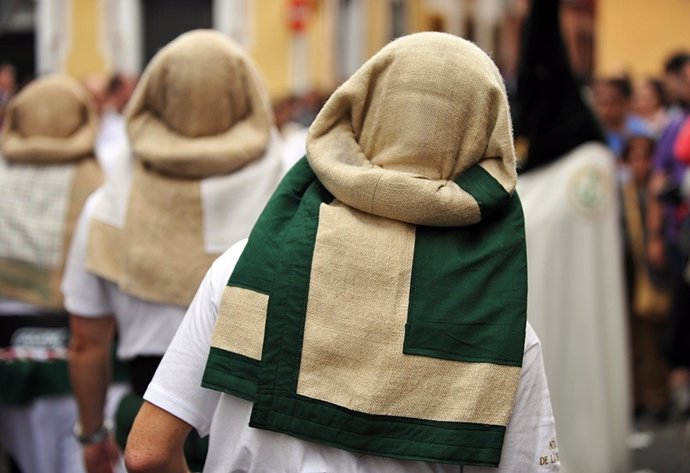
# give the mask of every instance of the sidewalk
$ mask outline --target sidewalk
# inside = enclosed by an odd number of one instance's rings
[[[690,473],[690,420],[673,420],[661,425],[646,421],[637,422],[636,431],[629,440],[633,461],[633,473]]]

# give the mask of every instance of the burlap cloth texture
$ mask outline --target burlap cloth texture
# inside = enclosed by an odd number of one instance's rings
[[[125,112],[127,131],[131,149],[125,151],[119,167],[104,188],[90,227],[87,258],[87,270],[118,284],[125,293],[152,302],[185,306],[189,304],[201,279],[214,259],[237,240],[245,238],[281,175],[281,164],[272,133],[273,116],[266,90],[253,64],[243,51],[228,38],[216,31],[198,30],[184,34],[159,51],[146,69]]]
[[[308,130],[307,157],[287,174],[257,223],[224,292],[203,385],[255,401],[250,426],[283,432],[348,450],[401,458],[489,466],[498,464],[504,431],[510,418],[520,375],[526,318],[526,267],[522,211],[514,191],[516,174],[509,108],[502,77],[491,59],[471,42],[442,33],[420,33],[394,41],[373,57],[333,94]]]
[[[102,183],[102,175],[93,153],[98,120],[87,93],[77,81],[67,76],[56,74],[37,79],[28,85],[12,99],[8,107],[0,141],[2,156],[0,186],[0,296],[19,300],[49,309],[62,309],[62,296],[59,288],[66,255],[74,227],[86,198]]]

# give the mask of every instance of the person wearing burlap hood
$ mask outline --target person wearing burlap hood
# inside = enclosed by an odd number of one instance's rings
[[[526,269],[522,212],[514,188],[516,176],[509,111],[503,81],[491,59],[471,42],[443,33],[421,33],[396,40],[373,57],[332,95],[309,130],[307,156],[293,166],[269,201],[248,239],[235,245],[212,265],[145,395],[146,402],[135,421],[125,454],[130,472],[185,471],[179,447],[190,429],[212,434],[205,472],[323,471],[400,472],[491,471],[513,472],[559,471],[553,420],[538,340],[526,321]]]
[[[83,472],[79,446],[71,434],[71,426],[76,419],[76,410],[71,396],[67,367],[68,317],[64,310],[59,285],[77,218],[87,198],[102,182],[101,171],[94,157],[94,146],[97,123],[96,114],[86,92],[76,80],[64,75],[51,75],[34,80],[10,101],[0,141],[0,313],[0,446],[12,456],[23,472]]]
[[[82,441],[88,471],[109,471],[118,454],[114,439],[124,448],[127,434],[148,383],[184,315],[207,268],[225,250],[247,235],[282,175],[282,164],[266,89],[250,59],[233,41],[218,32],[201,30],[185,33],[162,49],[148,65],[126,109],[125,114],[129,146],[102,188],[89,200],[79,222],[62,287],[73,330],[70,370],[79,409],[80,423],[76,430]],[[129,363],[133,393],[119,404],[114,438],[103,421],[104,389],[108,381],[108,359],[115,329],[118,333],[118,357]],[[186,447],[191,466],[202,468],[206,441],[195,440]]]

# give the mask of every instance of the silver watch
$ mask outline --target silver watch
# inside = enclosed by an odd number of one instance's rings
[[[83,435],[82,428],[80,423],[75,424],[73,430],[73,434],[77,441],[82,445],[86,445],[90,444],[99,443],[105,440],[109,434],[111,430],[110,425],[105,421],[96,431],[88,435]]]

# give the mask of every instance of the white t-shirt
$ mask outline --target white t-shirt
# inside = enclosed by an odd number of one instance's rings
[[[225,285],[246,244],[245,240],[236,244],[216,260],[202,282],[182,324],[177,332],[144,396],[146,400],[178,417],[193,426],[203,436],[210,434],[209,453],[204,472],[245,472],[249,473],[280,472],[375,472],[380,473],[461,472],[465,473],[496,472],[505,473],[556,472],[560,469],[554,422],[541,354],[540,343],[531,327],[527,325],[522,374],[512,417],[506,431],[501,464],[499,469],[423,463],[356,454],[291,437],[283,434],[248,427],[252,404],[246,400],[200,387],[221,297]]]
[[[137,356],[162,355],[173,337],[185,314],[185,308],[178,306],[147,302],[129,295],[120,291],[115,284],[86,271],[86,262],[88,231],[100,189],[87,200],[75,230],[62,281],[65,308],[72,314],[84,317],[98,317],[115,316],[118,329],[118,358],[125,360],[131,359]]]

